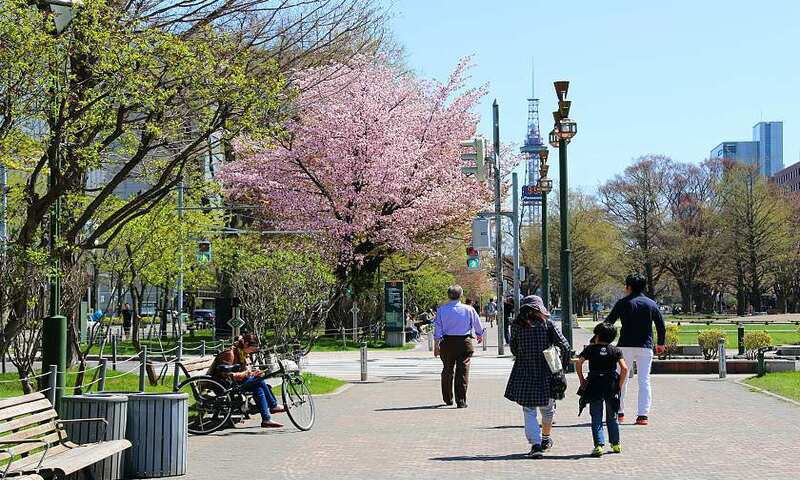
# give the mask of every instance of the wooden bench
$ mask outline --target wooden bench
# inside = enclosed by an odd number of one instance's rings
[[[181,371],[188,379],[195,375],[205,375],[210,368],[214,360],[215,356],[205,356],[181,362],[176,362],[175,367],[173,383],[173,388],[176,392],[180,383]]]
[[[104,418],[94,418],[70,420],[61,420],[49,401],[42,393],[37,392],[22,396],[0,399],[0,468],[3,478],[37,480],[43,478],[61,478],[80,471],[100,461],[125,450],[132,445],[128,440],[116,440],[78,445],[68,440],[68,436],[63,426],[69,423],[92,422],[101,423],[104,428],[107,423]],[[87,469],[87,476],[92,476]]]

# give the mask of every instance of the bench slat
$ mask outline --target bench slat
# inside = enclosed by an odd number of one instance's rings
[[[18,405],[11,407],[0,409],[0,420],[7,420],[21,415],[34,413],[46,410],[52,410],[52,406],[48,399],[42,399]]]
[[[58,417],[57,416],[57,412],[51,409],[31,415],[22,417],[6,422],[0,424],[0,434],[12,431]],[[4,437],[0,437],[1,440]]]
[[[6,442],[34,438],[52,433],[62,432],[62,436],[66,437],[66,432],[57,428],[56,422],[49,422],[18,431],[6,436],[0,437],[0,439]],[[8,443],[5,445],[0,445],[0,448],[10,448]]]
[[[34,392],[26,395],[8,398],[0,399],[0,409],[10,407],[21,404],[26,403],[45,398],[43,394],[39,392]]]
[[[123,451],[131,446],[130,440],[112,440],[99,443],[86,444],[72,448],[63,447],[63,450],[59,450],[54,453],[53,449],[46,455],[41,467],[43,471],[56,471],[63,475],[68,475],[81,470],[115,454]],[[23,471],[34,468],[38,463],[38,458],[29,457],[13,463],[11,468],[15,471]]]
[[[12,462],[8,472],[19,472],[23,473],[32,472],[39,463],[40,460],[45,453],[43,449],[42,451],[37,452],[16,460]],[[69,450],[69,448],[61,445],[57,445],[50,448],[47,452],[47,458],[54,456]]]
[[[47,444],[51,446],[54,444],[58,444],[63,435],[62,435],[57,432],[53,432],[36,439],[42,441],[43,443],[25,443],[14,446],[9,449],[11,452],[11,457],[24,454],[44,447],[43,444]],[[9,455],[6,453],[0,453],[0,461],[4,461],[9,459]]]

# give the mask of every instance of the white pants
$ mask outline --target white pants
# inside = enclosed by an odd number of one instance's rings
[[[636,374],[638,378],[639,391],[638,394],[638,416],[648,416],[651,405],[651,388],[650,375],[653,356],[653,350],[649,348],[633,347],[620,347],[625,361],[629,369],[633,369],[633,363],[636,362]],[[626,378],[620,397],[620,414],[625,411],[624,403],[629,379],[631,378]]]

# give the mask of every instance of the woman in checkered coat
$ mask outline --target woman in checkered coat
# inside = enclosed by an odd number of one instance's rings
[[[543,451],[551,447],[553,443],[550,434],[556,404],[551,394],[552,374],[544,358],[543,351],[555,344],[564,352],[570,352],[570,347],[567,341],[549,318],[550,316],[540,297],[532,295],[524,298],[521,303],[519,315],[512,326],[510,347],[516,359],[506,387],[505,397],[523,407],[526,437],[531,446],[530,457],[541,458]],[[537,408],[542,417],[540,428],[537,416]]]

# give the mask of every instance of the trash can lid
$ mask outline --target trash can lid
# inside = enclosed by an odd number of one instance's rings
[[[153,399],[176,400],[184,400],[188,399],[188,394],[182,393],[172,393],[166,392],[162,393],[154,392],[142,392],[138,393],[134,393],[129,395],[129,399]]]
[[[126,402],[127,398],[126,396],[113,393],[89,393],[91,394],[72,395],[63,397],[63,400],[68,401],[78,401],[101,402],[109,403],[122,402]]]

